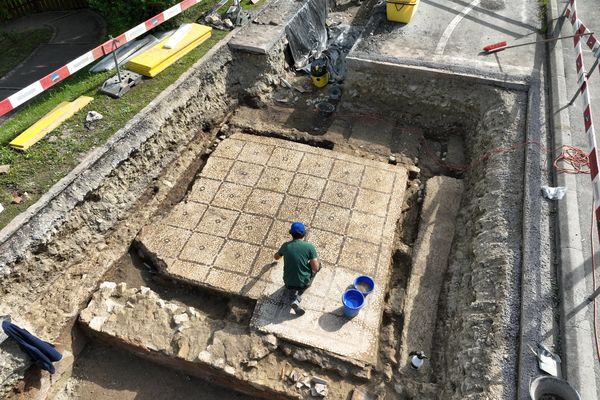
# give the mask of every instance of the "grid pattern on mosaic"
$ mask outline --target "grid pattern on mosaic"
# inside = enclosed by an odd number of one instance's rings
[[[289,240],[289,226],[291,221],[303,221],[309,229],[309,240],[315,244],[325,267],[339,267],[374,276],[378,275],[379,255],[391,239],[397,214],[388,215],[394,185],[406,181],[402,169],[309,146],[281,140],[238,134],[220,144],[205,166],[185,202],[178,204],[162,222],[146,228],[143,235],[144,245],[166,261],[168,273],[198,284],[258,299],[267,283],[272,282],[270,274],[272,255],[284,241]]]
[[[342,315],[341,294],[359,273],[373,276],[382,289],[386,286],[395,226],[400,213],[407,176],[402,168],[336,152],[278,139],[236,134],[220,143],[205,165],[185,201],[177,205],[161,222],[145,227],[140,239],[146,248],[165,263],[164,274],[198,285],[259,300],[252,322],[255,327],[295,342],[316,346],[340,355],[372,362],[383,304],[383,290],[377,290],[366,299],[368,311],[349,321]],[[290,314],[282,287],[282,263],[273,264],[273,253],[290,237],[288,232],[291,221],[303,221],[308,229],[308,240],[317,247],[323,268],[301,302],[308,312],[306,316],[296,320]]]

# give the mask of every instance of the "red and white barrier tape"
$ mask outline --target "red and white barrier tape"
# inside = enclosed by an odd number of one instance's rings
[[[594,203],[596,206],[594,213],[596,217],[598,232],[600,237],[600,190],[599,161],[597,151],[597,146],[592,114],[592,109],[590,101],[590,94],[587,73],[584,64],[582,44],[580,35],[573,38],[574,46],[577,54],[576,61],[576,68],[578,76],[578,83],[580,86],[580,94],[583,104],[583,114],[585,130],[587,135],[588,143],[588,152],[590,175],[592,180]],[[577,16],[575,4],[575,0],[570,0],[564,12],[565,16],[570,19],[576,34],[590,33],[587,39],[586,43],[589,49],[593,51],[594,55],[598,58],[600,49],[600,43]]]
[[[171,7],[113,39],[109,40],[84,54],[35,82],[22,89],[0,102],[0,117],[11,111],[58,83],[107,54],[140,36],[157,26],[204,0],[184,0],[179,3]]]

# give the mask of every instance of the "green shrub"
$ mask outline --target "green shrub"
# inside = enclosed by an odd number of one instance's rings
[[[108,27],[108,32],[113,35],[117,35],[122,33],[140,23],[145,21],[164,10],[178,3],[180,0],[155,0],[151,1],[141,0],[89,0],[89,5],[100,13],[106,20]],[[180,15],[160,25],[160,29],[164,30],[172,28],[180,24]]]

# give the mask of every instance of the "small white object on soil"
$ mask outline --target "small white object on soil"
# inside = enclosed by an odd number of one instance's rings
[[[86,116],[85,121],[88,123],[94,122],[99,120],[103,119],[103,115],[95,111],[89,111]]]
[[[550,200],[561,200],[564,196],[566,194],[567,188],[565,187],[556,187],[542,186],[542,191],[545,197]]]
[[[328,393],[328,387],[325,385],[320,383],[316,383],[311,389],[311,395],[314,397],[326,397]]]
[[[175,315],[174,314],[173,319],[176,324],[178,324],[178,325],[183,323],[189,321],[189,316],[185,313],[181,313],[183,314]]]
[[[8,174],[8,173],[10,169],[10,165],[0,165],[0,175]]]
[[[108,289],[113,290],[115,289],[117,285],[115,282],[106,281],[100,284],[100,289]]]
[[[4,208],[2,204],[0,204],[0,212],[1,214],[4,210]]]
[[[322,378],[317,376],[314,376],[311,378],[312,382],[312,383],[317,384],[328,385],[328,381]]]

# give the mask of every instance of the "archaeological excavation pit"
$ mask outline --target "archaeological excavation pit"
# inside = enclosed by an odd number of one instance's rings
[[[143,372],[126,368],[128,363],[145,363],[152,377],[172,371],[189,376],[190,387],[202,387],[202,379],[225,388],[210,389],[212,398],[312,398],[316,385],[325,380],[329,399],[346,399],[353,390],[396,398],[452,399],[513,397],[517,379],[516,359],[506,356],[517,353],[525,148],[514,145],[526,141],[527,87],[488,81],[365,58],[360,40],[347,57],[348,74],[332,116],[316,113],[314,105],[329,98],[329,88],[313,89],[306,75],[292,73],[282,38],[263,45],[264,54],[224,42],[161,99],[129,129],[149,136],[110,173],[77,204],[43,249],[15,263],[3,286],[7,302],[16,310],[29,289],[7,288],[21,269],[38,262],[69,275],[70,280],[52,282],[67,295],[47,294],[45,284],[35,288],[41,311],[29,311],[32,321],[43,317],[63,331],[54,338],[74,335],[86,345],[73,345],[74,365],[50,390],[59,398],[110,398],[122,392],[97,389],[115,380],[123,391],[143,393]],[[298,219],[306,223],[310,240],[317,248],[324,267],[302,299],[308,313],[295,318],[282,294],[282,263],[273,263],[273,254],[288,237],[289,223]],[[358,316],[351,320],[342,314],[341,294],[360,273],[372,276],[377,286]],[[429,356],[424,368],[416,372],[408,367],[409,352],[422,350]],[[92,368],[99,353],[115,364],[114,372]],[[88,260],[71,265],[55,249],[70,255],[81,250]],[[168,377],[170,382],[188,385],[178,377]],[[58,304],[61,312],[47,311]],[[86,245],[74,244],[73,235]]]
[[[526,93],[485,85],[476,85],[462,78],[424,73],[422,77],[394,65],[349,59],[352,69],[344,86],[344,97],[326,130],[316,135],[304,125],[317,120],[308,104],[314,93],[297,100],[298,107],[283,107],[276,99],[286,90],[278,88],[265,97],[266,107],[258,109],[240,105],[233,112],[182,199],[142,228],[132,248],[139,269],[152,268],[156,274],[141,284],[152,288],[157,279],[165,293],[176,284],[224,304],[219,316],[189,298],[172,304],[147,289],[138,290],[129,285],[102,288],[80,319],[93,336],[117,343],[146,358],[222,384],[231,378],[236,390],[258,397],[310,396],[312,376],[327,380],[330,398],[342,398],[355,387],[364,386],[375,393],[388,392],[407,399],[419,392],[431,398],[462,398],[465,392],[494,393],[499,399],[513,389],[496,378],[515,381],[514,368],[502,355],[514,352],[518,341],[513,327],[518,310],[512,302],[517,290],[521,189],[515,177],[523,173],[523,151],[493,153],[523,139]],[[273,263],[273,253],[287,240],[290,221],[304,220],[324,266],[302,300],[308,313],[295,318],[283,293],[282,263]],[[374,277],[377,287],[358,317],[350,319],[343,315],[341,294],[360,273]],[[418,373],[408,368],[409,352],[423,350],[431,360]],[[435,87],[449,87],[454,96],[442,97]],[[474,370],[491,379],[475,378]],[[470,363],[469,373],[459,366]],[[299,85],[302,78],[289,80]],[[393,79],[397,87],[386,84]]]

